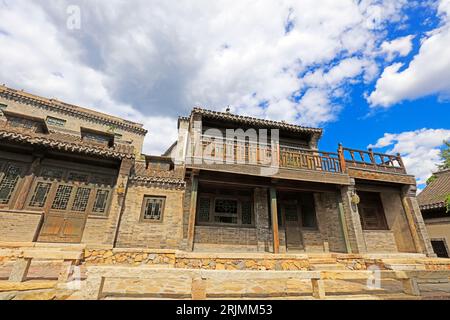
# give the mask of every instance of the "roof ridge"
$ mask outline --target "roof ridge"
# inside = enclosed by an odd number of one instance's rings
[[[269,119],[265,119],[248,116],[230,113],[230,112],[217,111],[203,108],[199,107],[193,107],[192,113],[200,112],[213,114],[221,116],[229,116],[234,117],[238,119],[245,120],[249,120],[256,121],[279,126],[288,126],[286,127],[296,128],[309,131],[313,131],[322,134],[324,129],[320,128],[303,126],[290,123],[283,121],[278,121]]]
[[[63,112],[69,112],[87,117],[91,119],[101,120],[120,126],[120,127],[136,131],[142,134],[146,134],[147,130],[143,128],[143,124],[124,119],[122,118],[88,108],[69,103],[53,98],[47,98],[40,96],[21,90],[10,88],[5,85],[0,85],[0,94],[4,94],[5,98],[9,99],[18,98],[28,99],[32,101]]]
[[[443,169],[438,171],[434,173],[434,175],[438,175],[448,173],[450,173],[450,168],[446,169]]]

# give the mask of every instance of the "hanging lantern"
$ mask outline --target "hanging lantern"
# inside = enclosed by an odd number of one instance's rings
[[[360,198],[355,192],[351,197],[351,202],[356,205],[358,205],[360,202]]]

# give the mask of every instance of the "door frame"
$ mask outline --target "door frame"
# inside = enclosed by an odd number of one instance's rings
[[[304,251],[305,249],[304,238],[302,230],[302,220],[301,207],[298,200],[288,200],[280,200],[280,204],[281,216],[283,221],[283,225],[285,230],[285,238],[286,250],[289,251],[288,241],[289,235],[288,233],[297,231],[300,243],[298,248],[291,248],[291,250],[296,251]],[[297,218],[296,225],[288,226],[289,220],[286,219],[286,205],[295,205],[296,209]],[[288,231],[289,228],[291,231]],[[292,228],[295,230],[290,229]]]

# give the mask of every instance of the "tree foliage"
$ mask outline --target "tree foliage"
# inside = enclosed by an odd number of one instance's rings
[[[446,197],[445,201],[446,207],[446,212],[450,212],[450,195],[449,193]]]
[[[450,169],[450,140],[448,141],[444,141],[445,146],[441,151],[441,155],[440,153],[443,162],[442,163],[439,167],[440,170]]]

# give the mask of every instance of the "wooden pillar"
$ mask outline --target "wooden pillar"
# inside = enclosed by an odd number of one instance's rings
[[[339,144],[338,152],[338,156],[341,168],[341,172],[345,173],[347,171],[345,158],[344,153],[343,145],[341,144]]]
[[[41,156],[37,156],[32,163],[29,168],[19,190],[17,199],[15,202],[14,209],[19,210],[23,210],[26,204],[27,197],[29,193],[31,190],[35,175],[39,168],[41,163],[42,158]]]
[[[198,173],[193,173],[192,176],[191,196],[189,216],[188,235],[187,242],[188,250],[193,251],[194,247],[194,242],[195,226],[197,206],[198,184]]]
[[[278,219],[277,206],[277,202],[276,189],[273,187],[270,188],[271,209],[272,224],[273,236],[273,250],[274,254],[278,254],[279,252],[279,236]]]

